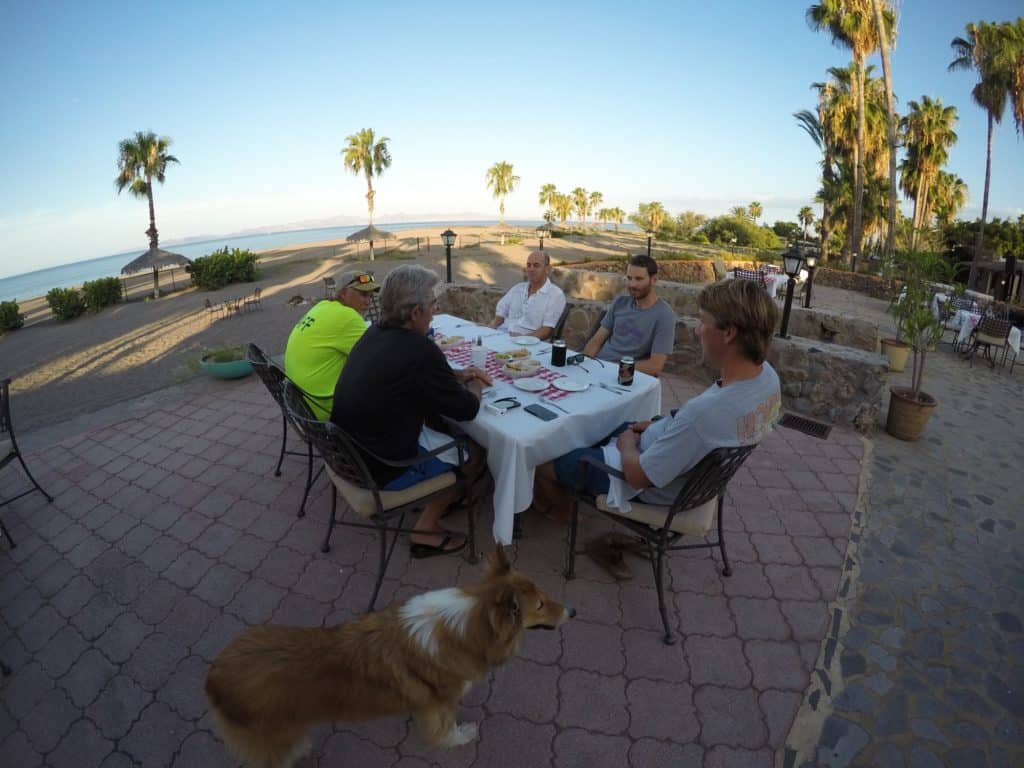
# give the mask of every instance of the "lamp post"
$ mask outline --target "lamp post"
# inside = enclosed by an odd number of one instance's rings
[[[799,273],[804,261],[802,250],[792,246],[783,256],[784,270],[788,277],[785,301],[780,330],[778,338],[788,338],[788,326],[791,310],[796,277]]]
[[[646,230],[647,244],[647,256],[650,257],[651,255],[652,240],[655,233],[651,230]]]
[[[806,265],[808,269],[808,276],[804,296],[804,308],[810,308],[811,296],[816,265],[816,258],[813,254],[806,258]]]
[[[451,249],[455,242],[456,238],[456,234],[449,227],[441,234],[441,238],[446,249],[446,283],[452,283],[451,258]]]
[[[548,230],[544,228],[538,229],[539,243],[539,250],[544,251],[544,239],[549,236]]]

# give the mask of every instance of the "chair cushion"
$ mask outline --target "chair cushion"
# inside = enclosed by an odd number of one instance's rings
[[[703,536],[710,530],[717,507],[717,496],[702,505],[676,514],[672,520],[671,530],[684,535]],[[647,524],[658,529],[663,525],[669,510],[667,506],[647,504],[631,501],[631,511],[627,514],[607,506],[607,496],[603,494],[597,497],[596,502],[597,508],[601,511]]]
[[[998,347],[1004,346],[1007,342],[1006,338],[992,336],[982,333],[978,333],[976,338],[979,344],[986,344]]]
[[[380,491],[379,494],[383,510],[386,511],[400,507],[448,487],[456,485],[456,476],[454,472],[447,472],[399,491]],[[377,512],[372,491],[355,485],[337,475],[329,466],[325,466],[326,471],[340,494],[353,510],[362,517],[369,518]]]
[[[7,458],[13,451],[13,444],[9,437],[4,436],[0,436],[0,460]]]

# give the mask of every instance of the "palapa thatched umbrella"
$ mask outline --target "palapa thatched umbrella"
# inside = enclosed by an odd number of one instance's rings
[[[376,240],[386,240],[393,237],[392,233],[378,229],[371,224],[371,225],[351,234],[346,238],[346,242],[369,241],[369,260],[374,260],[373,242]]]
[[[190,264],[191,260],[180,254],[169,252],[152,245],[149,250],[143,253],[120,270],[122,275],[140,272],[148,269],[152,270],[154,285],[154,298],[159,297],[159,279],[158,274],[160,269],[170,266],[181,266]]]

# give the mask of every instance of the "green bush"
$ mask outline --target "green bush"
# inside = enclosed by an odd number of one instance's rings
[[[54,288],[47,293],[46,300],[54,316],[59,320],[64,321],[74,319],[83,313],[85,309],[85,304],[79,291],[73,288]]]
[[[2,301],[0,304],[0,332],[5,332],[21,328],[24,324],[24,315],[19,312],[19,304],[15,301]]]
[[[208,290],[215,290],[230,284],[240,282],[254,282],[259,276],[256,268],[257,256],[252,251],[224,247],[206,256],[195,259],[185,270],[191,274],[193,285]]]
[[[748,219],[730,215],[725,215],[710,219],[703,227],[703,231],[707,236],[710,242],[722,244],[727,246],[733,244],[731,239],[735,238],[735,245],[741,247],[749,247],[759,249],[779,249],[782,244],[778,236],[768,228],[758,226]]]
[[[82,292],[86,306],[93,312],[97,312],[104,307],[117,303],[122,297],[122,283],[117,277],[106,277],[91,281],[86,281],[82,287]]]

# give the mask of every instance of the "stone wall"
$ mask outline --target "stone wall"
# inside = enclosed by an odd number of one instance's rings
[[[879,332],[877,324],[863,319],[825,311],[794,306],[790,314],[789,334],[824,343],[832,343],[872,352],[878,350]],[[552,270],[551,279],[563,289],[567,297],[606,302],[625,291],[626,281],[622,273],[601,273],[559,267]],[[698,297],[704,286],[663,281],[658,282],[657,292],[679,315],[696,317],[698,313]]]
[[[892,292],[887,281],[881,277],[875,275],[855,273],[843,270],[836,270],[825,267],[818,267],[815,272],[814,284],[854,291],[876,298],[886,300],[891,298]]]
[[[874,353],[835,344],[826,344],[796,337],[774,340],[768,359],[779,374],[782,384],[784,405],[788,410],[836,424],[851,425],[864,432],[872,429],[879,417],[888,366],[886,359]],[[494,309],[503,292],[497,289],[451,284],[439,298],[440,311],[480,323],[489,322],[494,316]],[[695,331],[697,320],[692,314],[677,319],[675,348],[666,365],[667,372],[698,380],[710,382],[715,374],[702,364],[700,346]],[[597,321],[608,302],[571,298],[569,302],[570,310],[563,335],[570,349],[581,349],[596,327]],[[594,286],[594,281],[583,280],[582,284]]]

